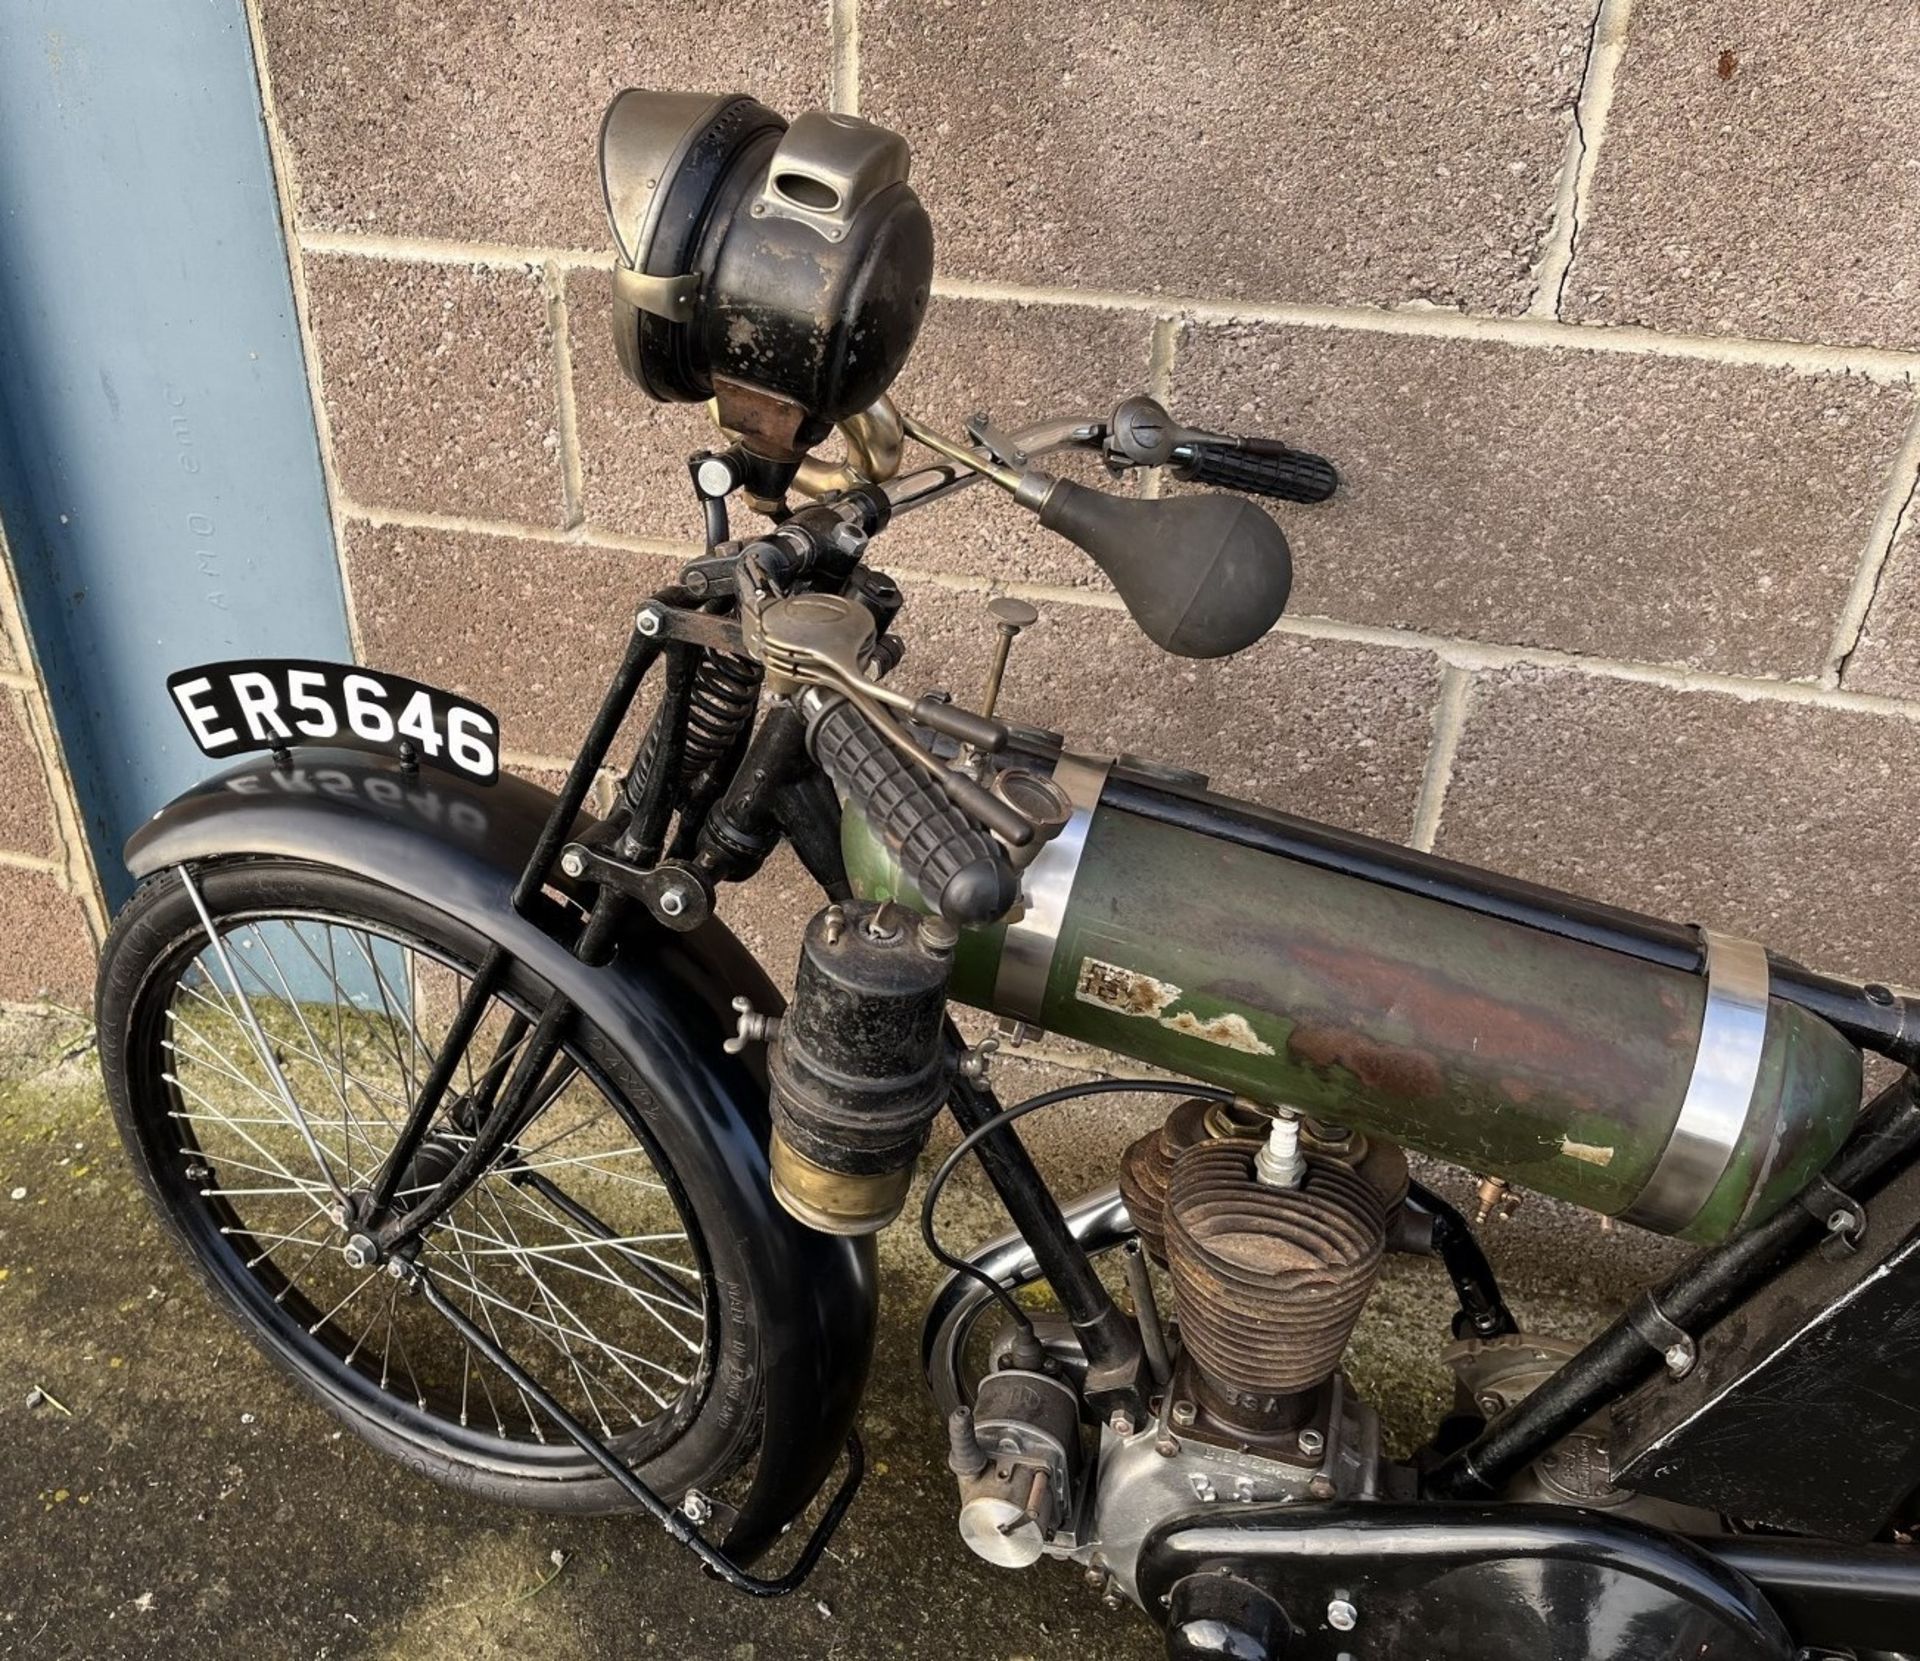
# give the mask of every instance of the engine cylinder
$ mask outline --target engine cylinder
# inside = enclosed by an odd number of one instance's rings
[[[1215,1134],[1208,1124],[1208,1111],[1212,1104],[1205,1098],[1193,1098],[1176,1105],[1164,1122],[1129,1145],[1121,1157],[1119,1187],[1130,1217],[1149,1256],[1162,1265],[1166,1263],[1164,1212],[1174,1162],[1181,1150]]]
[[[1204,1140],[1224,1137],[1265,1138],[1272,1115],[1242,1103],[1228,1104],[1195,1097],[1176,1105],[1161,1125],[1139,1137],[1121,1155],[1118,1187],[1143,1246],[1155,1263],[1166,1265],[1164,1210],[1174,1162],[1183,1150]],[[1385,1218],[1390,1223],[1408,1194],[1410,1176],[1405,1152],[1393,1144],[1354,1129],[1305,1119],[1300,1126],[1301,1147],[1310,1153],[1320,1153],[1353,1167],[1380,1193]]]
[[[1257,1143],[1237,1137],[1188,1146],[1175,1160],[1165,1211],[1167,1256],[1183,1345],[1198,1376],[1203,1403],[1212,1418],[1256,1436],[1288,1428],[1301,1414],[1305,1397],[1335,1372],[1379,1270],[1384,1249],[1385,1207],[1382,1194],[1365,1176],[1343,1161],[1309,1153],[1299,1187],[1269,1186],[1256,1176]]]

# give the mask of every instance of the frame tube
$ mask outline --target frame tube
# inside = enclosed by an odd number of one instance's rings
[[[1657,1371],[1664,1350],[1641,1329],[1696,1332],[1729,1310],[1744,1295],[1771,1276],[1793,1251],[1824,1226],[1821,1217],[1792,1203],[1763,1224],[1695,1257],[1653,1292],[1644,1296],[1540,1387],[1426,1474],[1421,1491],[1428,1498],[1477,1499],[1493,1497],[1543,1450]],[[1920,1152],[1920,1105],[1916,1105],[1913,1076],[1907,1074],[1883,1091],[1865,1111],[1859,1129],[1827,1170],[1827,1180],[1855,1199],[1862,1199]]]

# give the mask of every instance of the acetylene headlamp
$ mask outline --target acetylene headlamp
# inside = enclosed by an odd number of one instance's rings
[[[659,401],[715,400],[720,424],[768,461],[796,462],[839,421],[865,409],[885,391],[907,359],[927,305],[933,264],[932,224],[908,182],[909,150],[901,136],[851,116],[813,111],[789,123],[751,97],[628,90],[616,96],[602,124],[600,169],[618,259],[614,279],[614,334],[621,365],[642,389]]]

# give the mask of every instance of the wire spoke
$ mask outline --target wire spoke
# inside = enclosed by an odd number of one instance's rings
[[[535,1336],[557,1355],[578,1365],[578,1361],[564,1345],[561,1339],[579,1335],[534,1312],[444,1267],[436,1269],[436,1275],[450,1275],[455,1285],[487,1306],[501,1310],[516,1317],[530,1328]],[[435,1246],[429,1248],[429,1254],[443,1259],[445,1264],[457,1264],[457,1258]],[[610,1395],[615,1394],[602,1375],[594,1373]],[[645,1423],[627,1408],[629,1415],[638,1423]]]
[[[689,1351],[697,1353],[700,1345],[674,1328],[653,1306],[666,1302],[611,1273],[597,1273],[575,1262],[551,1256],[541,1247],[486,1249],[467,1248],[469,1257],[506,1255],[534,1257],[552,1266],[601,1283],[615,1286],[638,1301]],[[657,1369],[682,1385],[689,1381],[660,1364],[635,1355],[633,1359]],[[471,1233],[454,1225],[454,1231],[461,1234]]]
[[[182,1157],[210,1172],[188,1186],[214,1212],[215,1235],[326,1356],[428,1414],[505,1443],[553,1445],[543,1417],[523,1390],[389,1276],[345,1266],[333,1181],[345,1181],[350,1208],[386,1163],[426,1076],[441,1063],[450,1012],[471,989],[471,970],[360,918],[264,912],[219,917],[173,981],[157,1043]],[[609,1441],[657,1424],[706,1373],[707,1284],[695,1238],[628,1110],[565,1044],[535,1086],[537,1139],[512,1148],[457,1198],[418,1246],[455,1299],[496,1343],[535,1364],[548,1387]],[[455,1091],[422,1147],[465,1149],[475,1136],[452,1123],[460,1101],[485,1095],[516,1067],[538,1021],[497,993],[460,1054]],[[402,1204],[439,1186],[430,1161],[397,1197]]]
[[[518,1265],[538,1288],[543,1302],[564,1312],[582,1338],[595,1345],[660,1406],[664,1407],[666,1402],[651,1385],[632,1371],[621,1358],[624,1354],[642,1365],[658,1366],[631,1352],[625,1352],[592,1332],[557,1291],[550,1290],[546,1281],[524,1256]],[[486,1192],[503,1227],[518,1241],[518,1234],[489,1187]],[[629,1410],[637,1425],[642,1421]]]

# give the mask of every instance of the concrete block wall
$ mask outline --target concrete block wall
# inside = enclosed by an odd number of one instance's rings
[[[266,111],[288,222],[356,638],[365,659],[478,695],[501,711],[515,764],[557,768],[580,733],[636,599],[693,546],[683,456],[710,436],[700,410],[653,407],[620,379],[606,335],[606,245],[594,161],[600,110],[626,84],[748,89],[785,111],[828,104],[902,129],[939,236],[936,303],[897,396],[950,428],[977,407],[1009,423],[1153,389],[1190,421],[1277,435],[1337,458],[1347,486],[1333,505],[1282,510],[1298,565],[1294,610],[1267,642],[1224,665],[1168,660],[1134,632],[1095,570],[983,492],[903,524],[881,546],[908,591],[909,678],[971,690],[986,657],[985,594],[1007,589],[1040,602],[1045,622],[1015,650],[1007,707],[1087,743],[1180,761],[1253,798],[1661,913],[1756,933],[1825,967],[1920,983],[1911,763],[1920,747],[1920,164],[1906,130],[1920,83],[1920,16],[1906,0],[1751,8],[1710,0],[1477,0],[1413,10],[1349,0],[1161,0],[1035,7],[1006,0],[567,0],[516,9],[476,0],[252,0]],[[729,900],[728,915],[785,964],[805,900],[795,889]]]
[[[51,719],[45,689],[23,618],[4,533],[0,531],[0,1003],[50,1003],[90,1010],[94,956],[106,925],[98,885]]]

